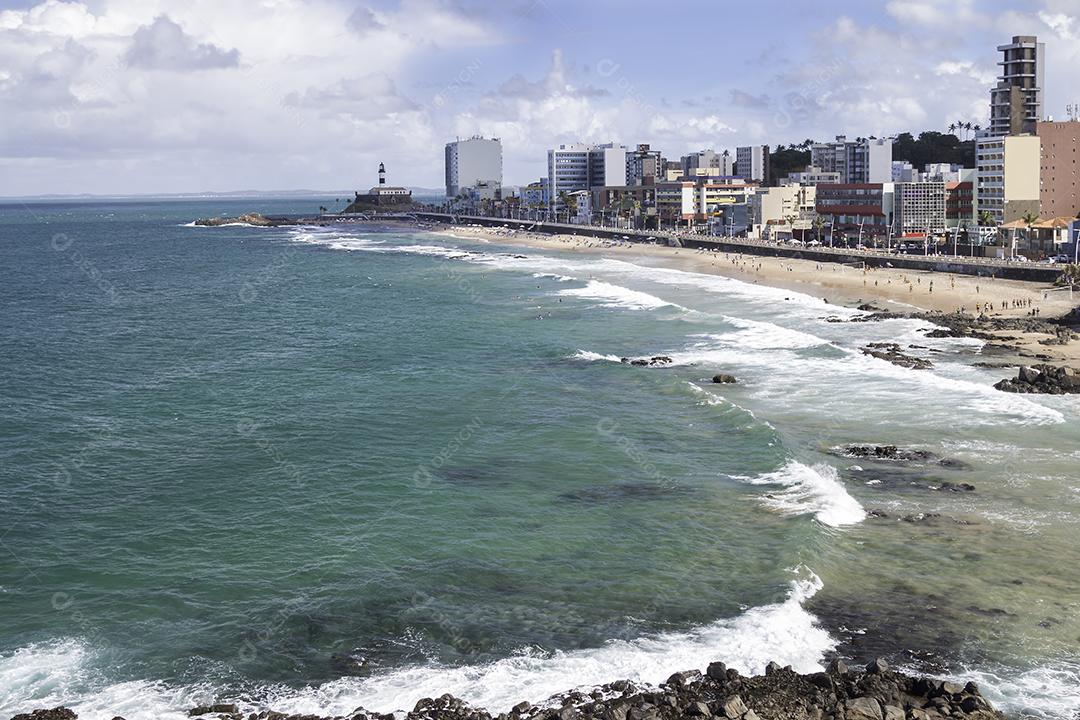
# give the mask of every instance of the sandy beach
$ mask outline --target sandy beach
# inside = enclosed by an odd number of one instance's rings
[[[985,315],[991,318],[1026,318],[1054,319],[1070,312],[1080,304],[1080,296],[1047,284],[945,273],[861,267],[811,261],[613,241],[575,235],[551,235],[487,227],[455,226],[437,231],[442,234],[534,248],[580,253],[630,260],[692,272],[713,274],[808,294],[838,305],[853,307],[868,304],[896,313],[935,312]],[[998,333],[1004,341],[1028,354],[1048,356],[1051,362],[1080,366],[1080,341],[1074,340],[1066,345],[1041,345],[1049,334],[1009,331]]]

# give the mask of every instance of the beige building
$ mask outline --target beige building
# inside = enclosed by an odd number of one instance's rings
[[[815,185],[784,185],[784,186],[764,188],[749,197],[751,224],[749,231],[749,237],[771,240],[791,237],[794,231],[806,231],[812,228],[815,212],[817,189]]]
[[[1043,215],[1047,217],[1076,217],[1080,211],[1080,120],[1061,122],[1039,122],[1036,126],[1036,132],[1041,142],[1041,193],[1040,198]]]
[[[1016,220],[1028,213],[1038,215],[1040,211],[1040,189],[1041,143],[1038,135],[1016,135],[1011,136],[979,138],[976,143],[977,195],[977,217],[987,212],[998,225]]]

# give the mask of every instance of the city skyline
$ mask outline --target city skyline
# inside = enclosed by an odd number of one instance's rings
[[[867,6],[842,1],[786,19],[775,1],[742,8],[686,1],[641,24],[647,5],[625,6],[621,18],[607,0],[579,8],[554,0],[531,0],[498,4],[420,0],[369,3],[315,2],[184,4],[174,1],[16,2],[0,1],[0,91],[6,114],[0,129],[0,195],[364,188],[371,185],[378,162],[384,160],[398,184],[436,188],[442,184],[445,142],[478,134],[503,140],[505,184],[524,185],[543,175],[547,148],[573,142],[649,143],[671,159],[692,151],[850,136],[947,129],[955,121],[988,124],[987,91],[996,82],[998,46],[1017,34],[1037,34],[1047,49],[1045,113],[1060,119],[1077,98],[1075,67],[1080,67],[1080,1],[982,2],[896,1]]]

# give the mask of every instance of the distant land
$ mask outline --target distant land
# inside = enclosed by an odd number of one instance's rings
[[[242,190],[219,192],[161,193],[129,194],[53,194],[18,196],[0,196],[0,202],[11,201],[48,200],[157,199],[250,198],[281,198],[286,197],[309,198],[323,198],[328,197],[351,198],[355,190],[325,190],[295,189],[293,190]],[[414,196],[445,196],[445,188],[409,187]]]

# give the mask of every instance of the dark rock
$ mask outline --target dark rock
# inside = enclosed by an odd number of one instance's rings
[[[781,666],[775,662],[769,662],[765,668],[765,675],[770,676],[777,672],[781,670]]]
[[[712,382],[716,384],[732,384],[737,383],[737,379],[733,376],[728,374],[717,374],[712,377]]]
[[[849,671],[848,666],[840,659],[836,657],[829,665],[827,669],[828,673],[836,675],[846,675]]]
[[[862,349],[863,354],[887,361],[901,367],[913,369],[928,369],[933,367],[933,363],[928,360],[904,354],[897,343],[870,343]]]
[[[635,359],[621,358],[621,362],[640,367],[652,367],[668,365],[673,362],[672,358],[668,356],[654,356],[650,358],[637,358]]]
[[[683,687],[701,680],[702,676],[701,672],[697,670],[680,671],[673,674],[667,679],[666,684],[675,687]]]
[[[709,664],[706,671],[706,675],[710,678],[717,680],[723,681],[727,679],[725,663],[716,661]]]
[[[35,710],[29,713],[16,715],[10,720],[76,720],[78,716],[75,712],[65,707],[59,707],[52,709],[43,709]]]
[[[884,674],[889,670],[889,666],[885,660],[881,658],[877,658],[869,663],[866,667],[866,673],[871,674]]]
[[[1067,394],[1080,394],[1080,372],[1070,367],[1058,367],[1047,364],[1020,367],[1016,378],[1001,380],[993,386],[997,389],[1005,392],[1020,393],[1033,393],[1058,395]]]

